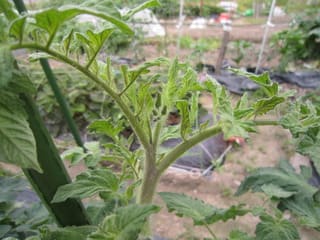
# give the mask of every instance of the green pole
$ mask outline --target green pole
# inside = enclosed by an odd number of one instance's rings
[[[69,107],[63,95],[62,95],[58,85],[56,79],[47,59],[40,59],[40,63],[47,78],[50,85],[59,104],[65,118],[71,131],[77,145],[85,149],[78,129],[72,117],[70,112]]]
[[[68,125],[77,145],[81,147],[86,151],[78,129],[73,119],[66,100],[61,92],[61,91],[58,85],[55,77],[47,59],[40,59],[40,63],[45,74],[48,80],[50,86],[53,92],[63,114],[66,120]],[[27,10],[24,4],[23,0],[14,0],[14,3],[19,13],[26,12],[27,12]]]

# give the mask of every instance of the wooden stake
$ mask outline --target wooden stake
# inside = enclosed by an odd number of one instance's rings
[[[230,30],[226,29],[224,29],[224,33],[222,43],[219,54],[216,64],[216,73],[219,74],[221,73],[221,69],[223,60],[224,59],[227,48],[228,43],[230,38]]]

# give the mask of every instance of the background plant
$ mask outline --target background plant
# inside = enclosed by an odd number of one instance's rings
[[[285,70],[288,63],[293,62],[313,60],[319,61],[320,51],[319,53],[320,45],[319,41],[320,35],[320,26],[319,9],[310,9],[305,12],[301,14],[294,18],[291,24],[291,29],[280,32],[273,36],[272,42],[273,46],[277,47],[281,55],[280,69]]]
[[[249,48],[253,45],[249,42],[244,40],[238,40],[231,42],[231,48],[234,53],[235,53],[234,55],[235,57],[231,59],[237,64],[238,67],[240,63],[248,54],[249,50]]]

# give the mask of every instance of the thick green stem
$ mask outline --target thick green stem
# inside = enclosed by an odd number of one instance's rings
[[[81,72],[104,89],[114,100],[118,105],[122,111],[125,116],[126,116],[139,140],[145,149],[149,147],[150,145],[149,139],[147,135],[141,127],[135,116],[130,109],[122,100],[120,96],[114,91],[110,88],[106,82],[99,78],[85,67],[79,64],[71,59],[56,51],[52,50],[40,45],[32,43],[22,44],[12,45],[11,48],[12,50],[21,49],[29,49],[38,50],[44,52],[65,63],[68,64],[76,69]]]
[[[158,168],[161,173],[165,171],[175,160],[192,147],[197,144],[208,138],[213,136],[221,132],[222,130],[220,126],[216,125],[202,131],[188,139],[188,140],[184,141],[178,145],[164,157],[161,161],[158,166]],[[259,126],[270,125],[277,125],[279,124],[277,120],[255,120],[254,123]]]
[[[166,154],[159,164],[158,167],[159,172],[162,173],[174,162],[183,154],[187,151],[192,147],[206,139],[215,135],[221,132],[222,130],[220,126],[213,126],[209,128],[202,131],[191,137],[185,141],[184,141],[175,147],[170,152]]]
[[[160,175],[158,170],[156,167],[156,157],[155,148],[152,146],[148,147],[150,148],[145,149],[145,156],[143,172],[142,181],[138,195],[137,203],[143,204],[152,203],[156,188]]]

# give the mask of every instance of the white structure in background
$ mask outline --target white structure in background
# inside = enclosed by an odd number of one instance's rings
[[[274,17],[282,17],[286,15],[286,14],[282,8],[278,6],[275,6],[273,14]]]
[[[101,20],[94,16],[86,14],[83,14],[76,17],[76,18],[79,23],[91,23],[95,26],[97,27],[99,24]]]
[[[207,27],[207,23],[208,21],[204,18],[196,18],[195,21],[194,19],[190,25],[190,29],[203,29]]]
[[[144,10],[137,13],[133,16],[131,21],[134,28],[140,28],[141,30],[145,35],[145,37],[165,36],[165,31],[164,27],[160,24],[158,20],[151,10],[147,9]]]
[[[231,1],[220,1],[218,4],[219,7],[225,9],[225,11],[230,12],[234,12],[236,11],[238,7],[238,3]]]

